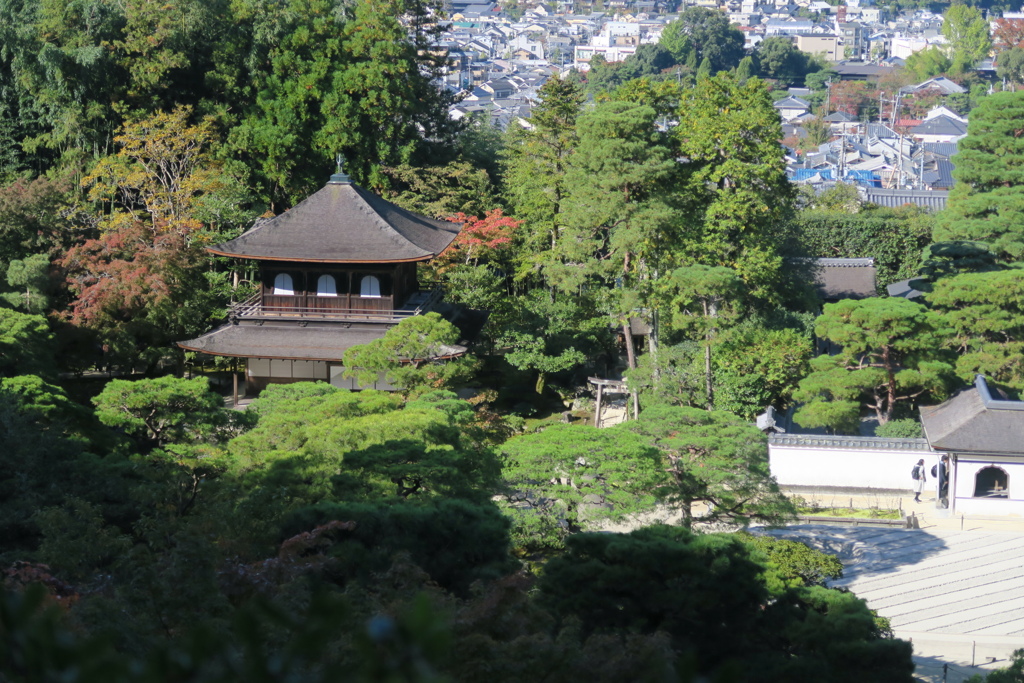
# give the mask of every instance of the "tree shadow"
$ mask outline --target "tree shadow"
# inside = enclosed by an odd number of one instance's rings
[[[930,655],[920,655],[915,652],[913,659],[915,665],[914,676],[915,681],[925,681],[929,683],[966,683],[972,676],[979,675],[983,677],[996,668],[1001,668],[1009,665],[1009,660],[1004,660],[991,663],[980,661],[976,664],[985,664],[985,668],[958,661],[956,658],[947,656],[941,657]]]
[[[833,555],[842,561],[844,568],[844,577],[830,583],[834,588],[847,586],[864,577],[891,573],[909,565],[918,564],[949,547],[943,539],[924,530],[869,527],[847,527],[807,524],[760,532],[782,538],[801,541],[813,548]]]

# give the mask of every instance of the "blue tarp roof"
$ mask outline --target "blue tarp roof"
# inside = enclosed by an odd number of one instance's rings
[[[835,180],[832,169],[794,169],[792,180],[797,182],[809,179],[819,174],[823,180]]]

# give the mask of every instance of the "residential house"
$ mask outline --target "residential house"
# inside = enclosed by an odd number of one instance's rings
[[[958,117],[941,114],[925,120],[919,125],[911,129],[910,133],[916,139],[924,143],[955,142],[967,136],[967,123]]]
[[[902,87],[899,91],[905,94],[930,93],[937,93],[943,95],[958,94],[962,94],[967,92],[965,88],[945,77],[939,76],[927,80],[919,84]]]
[[[799,34],[795,36],[795,46],[800,50],[809,54],[819,56],[830,62],[836,62],[843,59],[843,54],[840,44],[840,38],[837,36],[810,34]]]
[[[778,112],[783,121],[789,122],[809,112],[811,108],[810,104],[806,101],[796,97],[786,97],[774,103],[774,107]]]

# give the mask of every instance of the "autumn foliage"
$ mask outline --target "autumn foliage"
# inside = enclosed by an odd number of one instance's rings
[[[450,246],[439,257],[439,271],[458,264],[477,265],[482,261],[495,260],[499,253],[511,248],[514,234],[523,222],[504,215],[502,209],[498,208],[489,212],[482,218],[459,213],[449,218],[450,221],[463,223],[464,227]]]
[[[995,20],[993,31],[993,43],[998,51],[1006,50],[1014,47],[1024,47],[1024,19],[1012,19],[1000,18]]]

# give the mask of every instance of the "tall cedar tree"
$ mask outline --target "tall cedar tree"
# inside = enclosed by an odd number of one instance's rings
[[[534,108],[530,120],[531,128],[515,135],[507,149],[506,179],[510,194],[509,199],[515,216],[525,222],[519,233],[520,247],[523,257],[517,268],[517,278],[536,276],[546,279],[546,270],[559,265],[557,255],[562,244],[562,233],[565,227],[565,201],[568,194],[568,174],[572,156],[578,144],[576,125],[584,97],[582,88],[574,81],[551,78],[539,90],[540,103]]]
[[[934,238],[937,242],[962,240],[986,242],[1002,261],[1017,261],[1024,257],[1024,92],[1001,92],[986,96],[972,112],[968,128],[968,136],[960,141],[954,176],[957,182],[950,194],[948,208],[937,217]]]
[[[711,78],[699,80],[694,89],[685,96],[679,111],[679,126],[675,129],[683,162],[686,223],[689,227],[683,238],[679,256],[680,262],[731,267],[744,282],[753,297],[763,300],[777,299],[782,262],[778,252],[780,227],[792,209],[793,189],[785,174],[784,152],[778,141],[782,138],[780,122],[766,85],[757,78],[741,84],[728,73]]]

